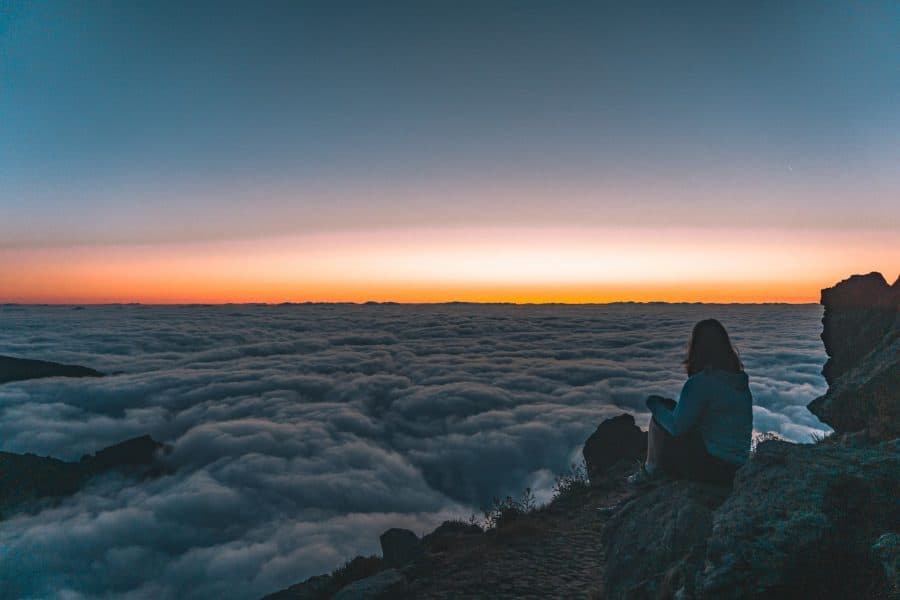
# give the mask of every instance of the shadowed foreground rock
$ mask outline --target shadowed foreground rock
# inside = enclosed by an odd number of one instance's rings
[[[750,464],[738,472],[733,493],[715,513],[712,534],[708,542],[707,567],[701,576],[703,593],[710,598],[745,598],[763,595],[785,597],[875,598],[887,593],[890,586],[885,569],[872,549],[884,533],[900,530],[900,446],[897,440],[870,447],[846,448],[827,444],[801,445],[772,440],[761,444]]]
[[[669,482],[639,496],[611,519],[602,536],[607,558],[604,587],[608,598],[849,598],[874,598],[886,596],[894,583],[889,565],[894,565],[892,538],[883,536],[900,529],[900,444],[896,441],[865,448],[847,448],[829,444],[801,445],[778,441],[762,442],[751,462],[739,471],[730,494],[729,489],[682,481]]]
[[[75,365],[69,365],[47,361],[0,356],[0,384],[17,381],[51,377],[103,377],[102,373],[91,368]]]
[[[43,502],[51,502],[75,493],[91,478],[105,473],[116,472],[141,477],[150,477],[162,474],[165,470],[160,460],[167,447],[145,435],[105,448],[92,455],[86,455],[78,462],[67,462],[49,457],[40,457],[33,454],[18,454],[0,451],[0,518],[19,510],[27,510],[40,507]]]
[[[643,460],[646,456],[647,440],[647,433],[636,426],[633,415],[625,413],[613,418],[604,420],[587,440],[582,451],[588,475],[591,480],[595,482],[599,481],[607,470],[614,465],[621,462],[630,463],[639,460]]]

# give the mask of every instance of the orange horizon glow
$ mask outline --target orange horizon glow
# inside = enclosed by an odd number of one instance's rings
[[[864,232],[749,230],[567,228],[472,228],[320,233],[303,236],[212,243],[21,248],[0,248],[0,302],[78,304],[139,302],[147,304],[395,301],[404,303],[463,302],[563,303],[649,302],[765,302],[818,303],[820,290],[854,273],[881,271],[891,284],[900,261],[900,234],[889,231]]]

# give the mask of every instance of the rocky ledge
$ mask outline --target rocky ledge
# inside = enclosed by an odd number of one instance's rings
[[[101,450],[92,455],[84,455],[79,462],[67,462],[49,457],[42,457],[32,454],[19,454],[0,451],[0,519],[14,512],[36,510],[77,492],[90,478],[114,472],[138,478],[155,477],[167,471],[162,458],[169,448],[146,435],[127,440]]]
[[[672,480],[638,492],[624,486],[624,475],[632,461],[642,455],[646,435],[627,414],[602,422],[583,449],[589,481],[569,480],[551,504],[531,511],[514,504],[496,514],[488,530],[461,522],[448,522],[422,538],[407,530],[389,530],[380,538],[384,557],[358,557],[333,573],[315,577],[268,597],[272,600],[333,598],[572,597],[597,598],[900,598],[900,380],[898,305],[900,281],[890,286],[879,273],[852,277],[821,293],[825,308],[823,340],[830,358],[823,372],[829,385],[828,393],[810,403],[810,409],[836,431],[816,444],[795,444],[770,439],[759,444],[730,487]]]

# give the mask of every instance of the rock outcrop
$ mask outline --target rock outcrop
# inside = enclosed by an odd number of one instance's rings
[[[821,292],[821,303],[824,307],[822,339],[829,358],[823,368],[823,375],[830,384],[858,363],[882,341],[885,335],[894,326],[900,301],[900,279],[891,287],[881,273],[873,272],[866,275],[854,275]]]
[[[69,365],[47,361],[31,359],[26,359],[7,356],[0,356],[0,384],[17,381],[50,377],[103,377],[102,373],[91,368],[75,365]]]
[[[647,433],[636,426],[634,416],[625,413],[603,421],[585,443],[582,451],[588,476],[592,482],[596,483],[601,480],[605,472],[614,465],[621,462],[632,462],[638,460],[642,460],[646,457],[647,441]]]
[[[822,371],[829,385],[827,393],[809,404],[808,409],[841,434],[865,430],[868,435],[876,439],[892,439],[900,434],[900,326],[900,278],[890,287],[879,272],[866,275],[856,275],[822,291],[821,301],[825,308],[822,337],[829,358]]]
[[[162,474],[166,470],[160,459],[168,447],[147,436],[140,436],[103,449],[92,455],[86,455],[78,462],[67,462],[49,457],[42,457],[31,454],[18,454],[0,451],[0,519],[13,512],[38,507],[47,502],[51,503],[78,491],[90,478],[114,471],[140,477],[150,477]]]

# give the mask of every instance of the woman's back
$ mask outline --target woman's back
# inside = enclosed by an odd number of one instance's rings
[[[753,420],[752,407],[752,396],[749,388],[747,375],[743,371],[735,373],[717,369],[706,369],[689,378],[685,385],[679,402],[698,403],[703,407],[696,425],[697,429],[701,435],[708,452],[714,456],[732,463],[743,464],[749,456]]]

